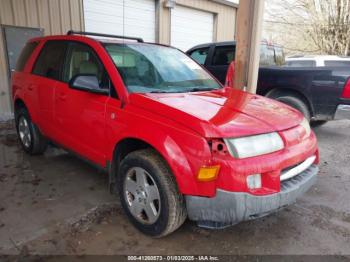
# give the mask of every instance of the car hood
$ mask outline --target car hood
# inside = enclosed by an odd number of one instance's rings
[[[282,103],[257,95],[250,94],[242,91],[229,88],[225,88],[220,90],[207,92],[146,94],[130,94],[130,104],[177,122],[193,130],[204,137],[219,137],[223,138],[247,136],[252,135],[284,130],[291,128],[301,123],[303,116],[296,110]]]

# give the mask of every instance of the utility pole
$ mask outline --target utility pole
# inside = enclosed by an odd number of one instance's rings
[[[236,37],[237,35],[236,44],[235,71],[234,80],[234,87],[238,89],[245,90],[251,93],[256,93],[260,56],[260,49],[264,9],[264,4],[265,0],[240,0],[238,10],[237,18]]]

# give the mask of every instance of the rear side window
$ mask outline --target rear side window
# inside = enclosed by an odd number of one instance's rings
[[[344,67],[350,67],[350,61],[333,60],[325,60],[324,65],[325,63],[325,66]]]
[[[228,65],[235,59],[235,55],[236,47],[234,46],[226,46],[222,47],[216,47],[215,50],[212,64],[215,65]]]
[[[62,70],[64,60],[66,52],[67,46],[67,41],[48,41],[43,48],[36,62],[33,70],[33,74],[49,78],[56,80],[61,80]]]
[[[27,43],[23,49],[16,63],[15,71],[23,71],[24,68],[27,62],[27,61],[33,52],[36,47],[37,47],[38,43],[39,42],[29,42],[31,43]]]
[[[200,48],[202,49],[198,49],[192,52],[190,56],[198,63],[202,65],[204,65],[209,52],[209,48]]]

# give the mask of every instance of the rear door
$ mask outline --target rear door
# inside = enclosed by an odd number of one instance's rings
[[[56,87],[60,85],[63,63],[67,47],[67,41],[47,41],[43,47],[33,67],[32,72],[31,82],[28,87],[30,91],[35,99],[39,117],[39,126],[45,135],[55,140],[57,139],[56,135],[54,132],[53,109],[54,111],[54,96]]]
[[[211,58],[208,63],[207,69],[223,84],[225,84],[225,81],[227,72],[229,65],[235,58],[235,52],[236,46],[234,45],[230,45],[226,46],[215,46],[214,50],[213,50]]]
[[[63,82],[56,88],[55,95],[55,125],[63,145],[92,161],[98,164],[105,165],[106,142],[105,129],[105,121],[106,105],[109,99],[109,94],[98,94],[87,91],[74,89],[69,86],[69,81],[78,75],[96,75],[99,81],[100,87],[109,90],[111,85],[109,77],[103,65],[95,51],[89,46],[83,43],[75,42],[71,42],[69,45],[66,59],[63,71]]]

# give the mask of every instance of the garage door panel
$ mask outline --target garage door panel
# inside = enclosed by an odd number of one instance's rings
[[[86,19],[86,23],[91,22],[95,22],[107,24],[109,23],[121,25],[122,27],[123,21],[122,17],[118,18],[117,18],[113,16],[108,15],[104,15],[104,17],[103,22],[95,13],[91,13],[91,15],[87,21]]]
[[[132,0],[124,1],[126,6],[123,6],[123,0],[84,0],[84,9],[85,27],[86,31],[114,34],[120,35],[140,37],[146,41],[155,42],[155,0]]]
[[[206,43],[213,41],[211,39],[211,33],[210,35],[206,34],[197,34],[194,36],[195,35],[191,36],[196,39],[190,39],[192,41],[197,43],[193,45]],[[177,38],[176,42],[180,42],[182,41],[189,42],[189,39],[188,39],[184,37],[185,34],[189,34],[187,30],[186,32],[185,30],[183,31],[177,31],[172,33],[172,35],[176,40]],[[189,47],[193,47],[192,42],[191,44],[192,46]]]
[[[190,8],[177,5],[174,9],[171,10],[171,43],[172,45],[185,51],[194,46],[202,43],[209,42],[213,42],[214,26],[214,14],[209,12],[202,11]]]
[[[123,5],[119,1],[111,2],[92,0],[84,0],[84,12],[94,12],[102,14],[112,15],[121,16],[123,12]]]
[[[128,0],[126,1],[125,2],[125,7],[128,8],[133,8],[135,11],[140,10],[154,12],[155,8],[155,4],[154,0]]]
[[[188,23],[184,22],[179,22],[176,27],[176,28],[173,29],[174,32],[185,32],[187,31],[191,33],[195,33],[197,35],[207,35],[212,33],[213,31],[212,24],[206,24],[194,23],[189,25]],[[199,28],[204,28],[201,30],[199,30]]]

